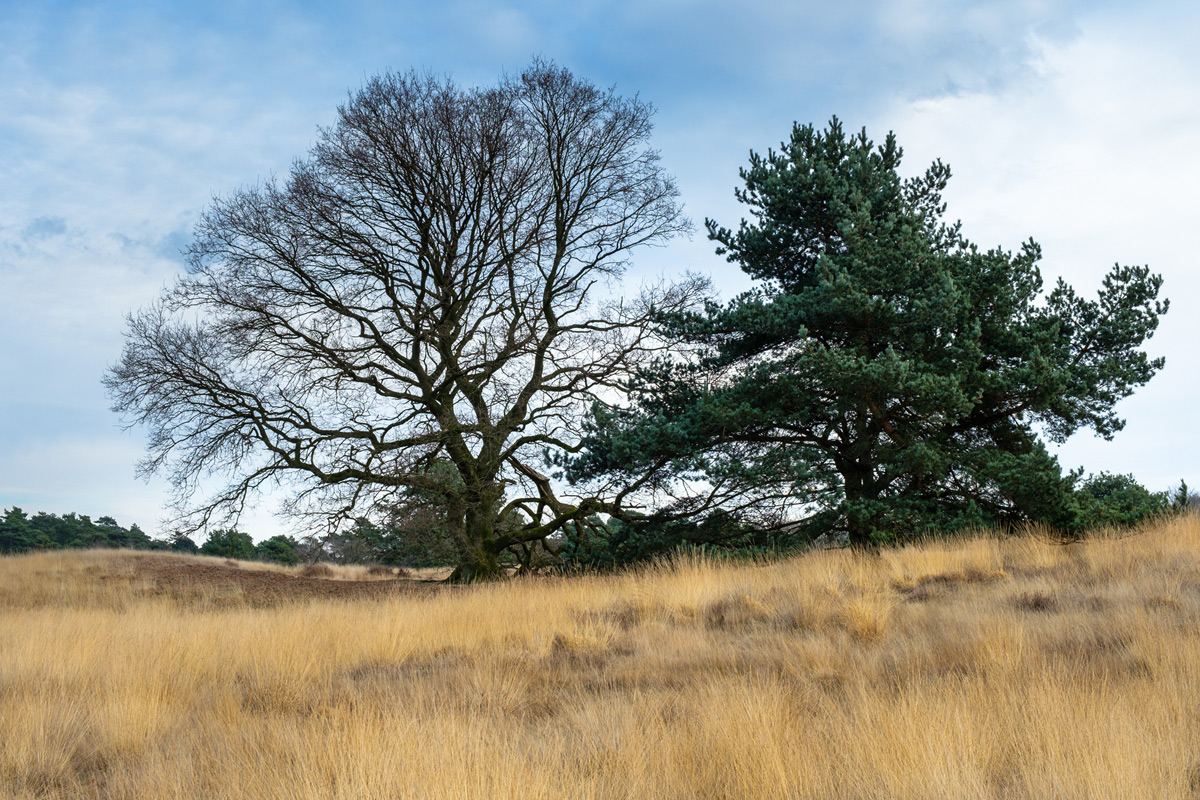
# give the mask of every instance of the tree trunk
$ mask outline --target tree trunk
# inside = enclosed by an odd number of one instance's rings
[[[868,547],[872,545],[871,533],[873,528],[869,520],[858,514],[851,512],[847,517],[848,544],[853,548],[859,549]]]
[[[864,506],[871,505],[870,501],[877,499],[872,490],[871,481],[873,477],[871,467],[857,462],[851,462],[842,467],[845,502],[846,521],[849,545],[853,548],[865,548],[874,545],[872,534],[875,528],[875,518]]]
[[[447,580],[452,583],[469,583],[499,579],[502,575],[497,554],[494,549],[495,541],[495,503],[489,499],[468,505],[462,525],[461,535],[455,537],[459,550],[459,564]]]
[[[458,565],[446,581],[450,583],[469,583],[493,580],[499,579],[502,575],[497,557],[484,548],[481,548],[472,553],[462,555]]]

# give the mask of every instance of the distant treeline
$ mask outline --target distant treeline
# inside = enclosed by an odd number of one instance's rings
[[[443,527],[424,517],[418,518],[424,525],[376,527],[362,519],[349,530],[323,539],[302,542],[291,536],[277,535],[256,543],[248,533],[232,529],[211,531],[199,546],[191,537],[179,535],[153,539],[135,524],[124,528],[111,516],[102,516],[94,520],[90,516],[73,513],[61,515],[39,512],[31,516],[20,507],[12,507],[0,513],[0,554],[14,554],[37,550],[104,548],[168,551],[235,559],[267,561],[290,565],[305,561],[331,561],[337,563],[379,563],[409,566],[427,566],[453,563],[454,553]]]
[[[255,544],[249,534],[232,530],[217,531],[210,534],[201,547],[185,535],[162,539],[152,538],[135,524],[125,529],[113,517],[103,516],[93,520],[90,516],[71,513],[60,516],[42,512],[30,516],[18,506],[4,510],[0,523],[0,554],[13,554],[36,550],[99,548],[114,548],[184,552],[247,560],[272,561],[287,564],[297,563],[301,556],[299,543],[290,536],[275,536]]]
[[[152,550],[170,549],[171,542],[151,538],[136,525],[121,527],[113,517],[103,516],[93,521],[89,516],[70,513],[62,516],[46,513],[37,513],[31,517],[18,506],[4,511],[0,524],[0,553],[16,553],[37,549],[94,548],[101,547]]]
[[[71,548],[116,548],[169,551],[286,564],[321,561],[419,567],[454,565],[456,557],[443,510],[429,500],[398,505],[387,520],[378,524],[361,518],[344,531],[301,540],[280,534],[256,543],[248,533],[230,529],[212,531],[200,546],[187,536],[153,539],[136,525],[121,527],[113,517],[103,516],[93,521],[88,515],[37,513],[31,517],[18,507],[7,509],[0,520],[0,554]],[[582,526],[568,526],[551,549],[539,543],[504,560],[505,566],[523,569],[554,567],[614,567],[654,558],[678,548],[698,547],[757,555],[788,550],[772,533],[734,522],[718,515],[703,522],[625,524],[617,520],[593,520],[586,534]],[[1200,497],[1182,482],[1173,492],[1153,492],[1140,485],[1133,476],[1102,473],[1082,479],[1076,473],[1074,494],[1085,529],[1128,528],[1167,514],[1200,510]]]

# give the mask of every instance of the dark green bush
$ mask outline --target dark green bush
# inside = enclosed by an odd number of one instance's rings
[[[111,516],[103,516],[94,522],[89,516],[70,513],[61,516],[40,512],[30,517],[20,508],[14,507],[4,511],[0,519],[0,553],[17,553],[35,549],[92,548],[165,549],[169,543],[152,539],[135,524],[123,529]]]
[[[1171,505],[1167,494],[1152,492],[1140,485],[1132,475],[1123,475],[1101,472],[1082,481],[1078,488],[1081,527],[1086,530],[1104,527],[1131,527],[1167,512]]]
[[[299,562],[298,548],[299,544],[294,538],[283,535],[276,535],[258,543],[256,550],[256,555],[259,560],[272,562],[287,565],[293,565]]]
[[[191,554],[195,554],[199,552],[199,548],[191,538],[184,535],[177,535],[170,540],[169,549],[175,552]]]
[[[660,520],[649,517],[624,521],[614,518],[603,522],[597,518],[590,519],[588,525],[569,525],[564,528],[565,538],[559,551],[560,563],[567,568],[611,569],[652,560],[680,550],[702,550],[713,555],[750,556],[779,552],[802,543],[794,532],[764,531],[720,510],[702,519]]]
[[[215,531],[209,535],[208,540],[198,549],[201,554],[231,559],[252,560],[256,558],[257,552],[253,541],[249,534],[230,529]]]

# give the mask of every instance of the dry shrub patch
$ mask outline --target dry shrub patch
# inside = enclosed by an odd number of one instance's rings
[[[0,560],[0,797],[23,798],[662,798],[1186,798],[1196,796],[1200,708],[1200,521],[1181,518],[1129,538],[1062,545],[1029,537],[931,542],[870,555],[834,550],[768,564],[720,564],[692,557],[623,575],[524,580],[466,588],[440,587],[393,572],[333,566],[320,578],[291,568],[171,555],[103,552],[44,553]]]
[[[1059,601],[1054,594],[1043,591],[1026,591],[1017,596],[1013,603],[1018,609],[1037,612],[1052,612],[1059,610]]]
[[[299,574],[304,577],[311,578],[333,578],[335,573],[333,569],[328,565],[323,563],[314,563],[303,566]]]

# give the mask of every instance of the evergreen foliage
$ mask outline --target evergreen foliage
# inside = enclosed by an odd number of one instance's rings
[[[240,560],[254,560],[257,555],[256,548],[251,537],[246,533],[231,529],[213,531],[199,550],[200,554]]]
[[[1072,531],[1085,524],[1097,506],[1078,494],[1041,438],[1059,442],[1084,426],[1109,439],[1124,426],[1113,407],[1164,365],[1141,350],[1168,306],[1159,296],[1161,278],[1142,266],[1114,266],[1094,300],[1084,299],[1062,280],[1044,295],[1038,244],[1030,239],[1017,251],[981,250],[962,236],[959,223],[945,223],[942,195],[951,171],[938,160],[917,178],[900,178],[901,150],[891,133],[878,147],[863,132],[848,136],[835,118],[824,132],[798,124],[780,151],[753,155],[736,196],[751,212],[735,231],[707,220],[708,235],[728,258],[760,283],[725,306],[710,304],[704,313],[663,314],[660,332],[693,357],[664,361],[637,377],[632,407],[597,407],[586,452],[568,466],[574,480],[659,469],[659,481],[685,480],[742,486],[744,498],[758,493],[784,512],[780,521],[796,534],[844,533],[857,545],[983,525],[1005,527],[1032,519]]]
[[[1106,527],[1131,527],[1166,513],[1172,508],[1170,498],[1166,492],[1151,492],[1137,482],[1133,475],[1121,475],[1102,472],[1083,481],[1080,486],[1082,526],[1088,529]]]
[[[103,516],[94,522],[89,516],[70,513],[61,516],[40,512],[31,517],[19,507],[13,507],[4,511],[0,521],[0,553],[17,553],[35,549],[100,548],[164,549],[167,543],[152,539],[135,524],[123,529],[113,517]]]
[[[284,535],[276,535],[262,541],[255,547],[255,556],[258,560],[277,563],[285,565],[294,565],[300,562],[299,550],[299,543],[292,537]]]
[[[377,523],[365,518],[359,518],[348,528],[326,537],[322,544],[323,555],[336,563],[368,563],[407,567],[428,567],[454,565],[457,561],[457,551],[449,535],[443,518],[439,517],[435,506],[414,509],[412,516],[394,517],[382,523]]]
[[[769,554],[777,554],[791,546],[790,537],[777,531],[764,531],[757,526],[745,523],[727,512],[719,511],[700,519],[665,519],[654,517],[635,518],[628,520],[613,518],[605,522],[594,520],[589,526],[573,525],[566,527],[563,544],[557,555],[560,568],[612,569],[667,556],[681,550],[696,550],[748,557]]]
[[[169,549],[173,551],[188,554],[198,554],[199,548],[191,538],[185,535],[180,534],[175,536],[170,540]]]
[[[1182,513],[1192,512],[1200,510],[1200,494],[1191,491],[1185,481],[1181,480],[1180,485],[1171,493],[1170,500],[1172,508]]]

